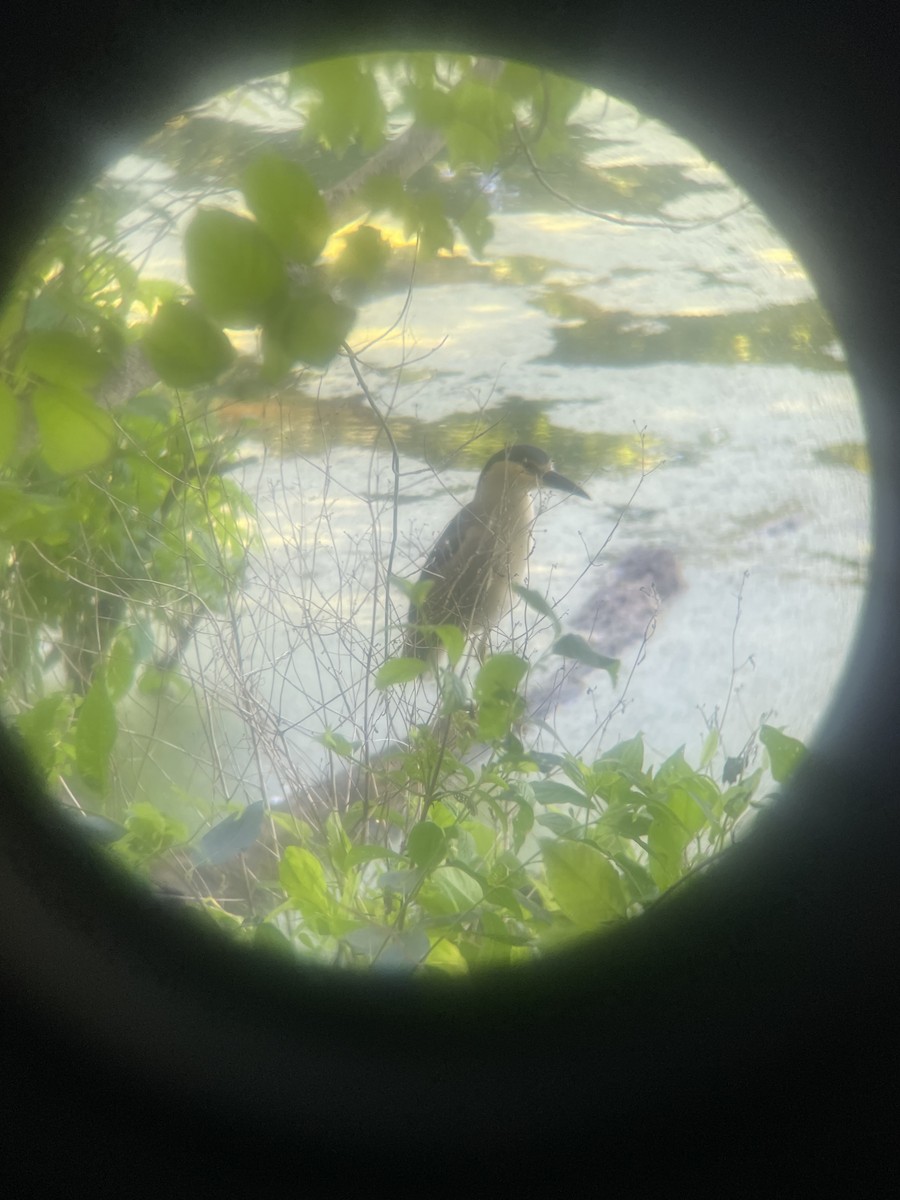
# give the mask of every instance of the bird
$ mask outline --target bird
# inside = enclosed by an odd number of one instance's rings
[[[544,486],[590,500],[587,491],[555,470],[548,452],[528,444],[516,444],[499,451],[487,460],[480,474],[473,500],[458,511],[433,546],[418,581],[431,584],[423,596],[414,598],[410,604],[403,656],[435,661],[443,644],[432,627],[439,625],[457,625],[468,638],[481,634],[478,658],[482,658],[490,631],[512,607],[514,600],[513,585],[525,583],[534,513],[531,493]]]

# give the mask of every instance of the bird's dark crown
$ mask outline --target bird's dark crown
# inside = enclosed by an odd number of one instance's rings
[[[482,470],[483,475],[493,466],[504,461],[510,461],[518,464],[531,471],[536,475],[540,475],[551,466],[551,458],[543,449],[527,444],[518,444],[502,450],[493,455],[485,464]]]

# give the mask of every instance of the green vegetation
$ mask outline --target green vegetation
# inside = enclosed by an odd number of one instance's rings
[[[230,476],[242,460],[242,428],[217,416],[223,398],[283,396],[342,356],[352,364],[368,406],[365,438],[393,452],[422,445],[421,429],[394,428],[377,408],[351,340],[365,299],[402,291],[443,270],[474,270],[494,232],[481,178],[490,171],[543,196],[542,175],[573,166],[583,192],[592,178],[586,134],[569,120],[585,88],[523,65],[421,53],[342,60],[303,68],[263,85],[294,106],[303,134],[272,134],[264,150],[240,123],[198,114],[171,122],[142,151],[171,170],[165,198],[148,204],[132,184],[103,179],[32,250],[0,314],[0,701],[65,813],[114,858],[243,935],[347,964],[457,969],[522,960],[578,934],[636,915],[728,845],[763,784],[763,767],[750,770],[756,739],[752,737],[721,787],[712,774],[719,746],[715,728],[696,769],[678,751],[653,771],[639,735],[586,762],[578,754],[530,752],[522,685],[533,664],[517,654],[498,654],[467,675],[459,630],[442,630],[451,665],[438,673],[438,705],[401,746],[378,756],[337,729],[322,738],[336,766],[325,807],[292,796],[282,808],[221,780],[200,795],[172,786],[149,801],[126,788],[117,748],[132,731],[134,697],[178,700],[190,691],[183,661],[200,626],[217,615],[232,621],[258,534],[253,502]],[[584,329],[595,353],[630,362],[678,354],[678,329],[622,339],[621,314],[562,310],[557,350],[571,359]],[[180,212],[193,211],[183,233],[186,284],[144,277],[122,230],[142,203],[170,234]],[[746,314],[706,320],[709,362],[753,357],[775,337],[769,324],[754,325],[746,348],[740,341]],[[468,426],[444,423],[465,462],[542,430],[524,406],[510,408],[474,451]],[[647,210],[660,179],[628,170],[604,174],[600,192],[626,212]],[[618,664],[561,629],[542,596],[523,597],[555,631],[551,652],[615,676]],[[822,355],[831,335],[816,311],[784,314],[791,361]],[[786,778],[803,748],[773,728],[759,730],[776,781]],[[425,665],[381,656],[372,666],[381,696],[410,683]],[[569,435],[573,449],[621,463],[630,452],[621,434]],[[504,279],[540,278],[545,266],[509,260]],[[239,712],[251,711],[241,680]]]

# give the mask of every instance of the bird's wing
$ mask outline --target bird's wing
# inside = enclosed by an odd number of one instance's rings
[[[411,604],[408,618],[411,629],[407,636],[407,652],[422,657],[434,640],[432,636],[414,630],[416,624],[456,623],[465,629],[469,626],[491,557],[491,537],[483,521],[476,514],[470,504],[459,510],[440,536],[431,550],[418,582],[431,581],[432,586],[422,606]]]
[[[472,542],[473,534],[480,534],[484,528],[484,524],[475,514],[471,505],[466,505],[459,510],[447,526],[435,544],[430,553],[422,572],[421,579],[444,580],[449,566],[465,552],[466,542]]]

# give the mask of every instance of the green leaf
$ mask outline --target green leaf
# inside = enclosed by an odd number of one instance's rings
[[[431,874],[421,888],[418,897],[424,909],[434,915],[450,915],[467,912],[474,909],[482,902],[484,891],[480,884],[466,872],[456,867],[440,866]]]
[[[534,782],[531,786],[536,800],[544,804],[571,804],[583,807],[590,806],[590,799],[581,792],[560,782],[548,780]]]
[[[286,277],[282,258],[273,242],[255,222],[223,210],[202,210],[192,221],[185,234],[184,243],[188,279],[198,298],[210,315],[233,327],[246,328],[261,324],[286,291]]]
[[[710,729],[702,747],[699,766],[701,770],[709,766],[719,747],[720,742],[718,730],[714,728]]]
[[[612,763],[625,770],[639,773],[643,768],[644,748],[643,737],[640,733],[631,738],[621,741],[602,754],[595,764],[595,769],[602,763],[605,767]]]
[[[478,709],[478,736],[487,742],[502,739],[524,710],[524,702],[517,692],[518,685],[527,673],[529,665],[518,656],[506,653],[492,656],[482,665],[475,680],[474,694]]]
[[[172,387],[189,388],[214,381],[232,362],[236,354],[229,340],[217,325],[197,309],[184,304],[169,302],[160,306],[152,323],[142,340],[142,346],[149,361],[162,380]]]
[[[246,807],[240,814],[231,813],[207,832],[200,840],[191,856],[197,865],[219,865],[230,861],[248,849],[258,838],[261,831],[265,805],[261,802],[254,802]]]
[[[285,851],[279,867],[279,878],[292,905],[307,917],[329,915],[332,907],[323,866],[315,855],[303,847],[289,846]]]
[[[348,305],[337,302],[326,292],[319,288],[305,287],[296,290],[289,300],[265,325],[264,340],[272,341],[282,349],[290,363],[300,361],[315,367],[325,368],[340,350],[356,319],[356,311]]]
[[[110,414],[100,409],[87,395],[48,384],[35,389],[32,399],[32,405],[38,428],[41,455],[51,470],[60,475],[84,470],[97,465],[106,459],[114,447],[116,434],[115,426]]]
[[[430,951],[425,961],[425,965],[452,973],[466,973],[468,969],[468,964],[460,951],[452,941],[445,937],[441,938],[433,943]]]
[[[649,869],[655,883],[661,890],[665,890],[680,879],[684,871],[683,852],[691,836],[676,816],[665,808],[661,808],[657,812],[647,836],[647,840],[650,853]]]
[[[129,630],[116,637],[112,645],[106,665],[106,682],[111,699],[116,701],[122,698],[129,689],[134,679],[136,664],[136,657],[133,641]]]
[[[582,823],[576,820],[567,814],[551,812],[537,814],[536,823],[541,826],[548,829],[559,837],[577,837],[582,829]]]
[[[614,685],[616,684],[619,670],[621,665],[620,660],[607,657],[596,652],[583,637],[575,634],[567,634],[557,640],[551,648],[551,653],[573,659],[587,666],[604,670],[609,674]]]
[[[760,730],[760,739],[769,754],[772,776],[776,782],[783,783],[789,779],[807,753],[805,745],[800,741],[789,736],[772,726],[763,725]]]
[[[302,167],[279,156],[268,154],[259,157],[245,169],[241,179],[241,185],[248,206],[255,215],[260,226],[287,257],[299,263],[312,264],[320,254],[329,236],[331,223],[325,201],[312,179]]]
[[[514,692],[528,671],[527,661],[512,653],[496,654],[487,659],[480,669],[475,682],[475,695],[477,700],[483,700],[495,695],[507,695]]]
[[[627,902],[622,882],[616,870],[597,848],[587,842],[543,840],[541,844],[548,884],[563,913],[581,930],[595,930],[603,924],[621,918],[625,914]]]
[[[186,836],[186,831],[182,823],[168,817],[154,805],[149,803],[136,803],[130,807],[126,822],[127,836],[119,843],[128,858],[140,861],[158,855],[174,845],[183,842]]]
[[[685,787],[677,787],[672,789],[667,801],[669,809],[680,822],[690,837],[694,836],[707,825],[708,817],[698,800]]]
[[[6,383],[0,380],[0,467],[7,464],[17,449],[21,417],[20,403]]]
[[[327,728],[317,739],[325,748],[343,758],[351,758],[356,747],[345,737],[341,734]]]
[[[45,774],[51,771],[57,763],[61,743],[65,737],[74,711],[74,701],[72,696],[64,692],[57,692],[41,699],[29,710],[14,717],[14,723],[25,743],[26,748],[35,766]]]
[[[446,840],[443,830],[436,824],[426,819],[417,823],[412,829],[407,840],[406,854],[413,863],[424,870],[430,870],[437,865],[446,853]]]
[[[387,847],[376,845],[359,845],[351,848],[347,856],[347,866],[349,867],[363,864],[368,862],[380,860],[399,860],[401,856]]]
[[[554,632],[558,637],[561,630],[561,625],[551,605],[541,593],[514,583],[513,590],[526,605],[550,620],[553,626]]]
[[[340,156],[354,140],[366,151],[373,151],[384,139],[385,108],[376,80],[355,55],[305,65],[290,72],[294,88],[312,88],[320,93],[321,101],[307,112],[306,136],[314,136]]]
[[[444,647],[451,667],[455,666],[463,655],[465,649],[466,639],[464,632],[458,627],[454,625],[439,625],[428,628],[438,636]]]
[[[402,657],[388,660],[376,671],[374,679],[376,687],[380,690],[418,678],[428,670],[428,662],[416,658]]]
[[[20,359],[20,365],[43,381],[76,391],[92,387],[99,383],[109,368],[109,360],[95,349],[85,337],[69,331],[38,331],[30,334],[28,341]]]
[[[107,792],[110,758],[117,737],[118,729],[114,706],[111,699],[102,673],[98,672],[83,699],[78,711],[75,732],[75,750],[77,767],[86,782],[102,794]]]
[[[346,237],[344,248],[334,264],[335,277],[360,289],[368,288],[380,278],[390,258],[390,245],[378,230],[368,225],[363,225]]]

